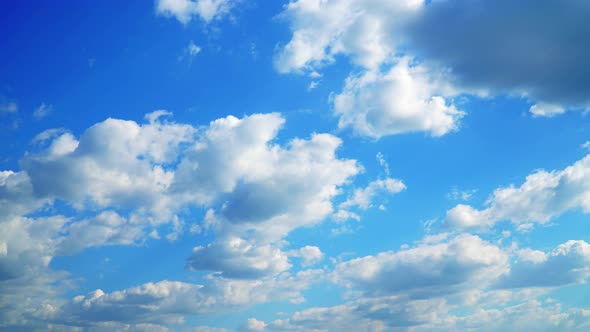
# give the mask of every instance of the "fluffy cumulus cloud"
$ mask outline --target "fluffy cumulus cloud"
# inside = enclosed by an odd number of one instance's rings
[[[308,246],[303,247],[299,249],[290,251],[289,253],[291,257],[297,257],[301,259],[301,265],[305,267],[306,266],[310,266],[315,264],[321,261],[324,257],[324,253],[318,247],[314,246]]]
[[[315,134],[308,140],[294,139],[284,148],[270,143],[283,123],[283,119],[277,114],[252,116],[241,120],[231,117],[215,121],[179,166],[176,175],[179,180],[172,186],[173,190],[186,192],[185,196],[204,201],[219,202],[219,207],[209,211],[205,223],[219,235],[215,242],[205,247],[196,247],[187,265],[192,269],[217,271],[227,276],[250,278],[267,274],[273,274],[289,268],[287,256],[280,248],[281,239],[295,228],[313,225],[330,215],[333,210],[331,201],[339,192],[339,188],[361,169],[355,161],[336,158],[335,150],[342,143],[337,137],[325,134]]]
[[[264,302],[282,300],[300,301],[302,296],[300,292],[319,280],[321,271],[315,270],[306,270],[293,274],[285,273],[276,277],[257,280],[238,280],[219,278],[213,278],[210,283],[203,285],[166,280],[155,283],[147,283],[136,287],[108,293],[98,289],[87,294],[77,296],[61,306],[55,309],[54,321],[59,322],[84,326],[85,325],[109,322],[129,324],[150,323],[154,324],[173,325],[182,324],[186,315],[204,315],[231,311]]]
[[[422,65],[410,65],[410,58],[401,58],[388,72],[370,71],[366,72],[360,76],[353,75],[348,78],[341,93],[332,96],[334,113],[339,116],[338,127],[343,128],[351,127],[355,133],[373,138],[409,132],[426,132],[433,136],[442,136],[458,128],[460,119],[466,114],[454,106],[451,96],[456,93],[448,84],[441,80],[441,75]]]
[[[545,223],[557,216],[569,210],[580,209],[586,213],[590,211],[590,156],[587,156],[562,170],[545,171],[541,170],[527,176],[524,183],[517,187],[512,185],[508,187],[495,190],[493,194],[486,203],[487,207],[480,210],[468,205],[460,204],[447,211],[446,222],[448,226],[459,229],[479,229],[491,227],[499,221],[508,220],[522,227],[532,223]]]
[[[583,241],[568,241],[547,252],[525,249],[513,251],[509,248],[501,248],[476,236],[465,234],[453,237],[443,236],[426,238],[413,248],[354,259],[337,264],[333,272],[333,281],[346,286],[350,291],[347,302],[329,307],[313,307],[296,312],[289,317],[264,322],[268,331],[329,331],[349,329],[367,331],[440,331],[474,330],[491,331],[501,330],[512,331],[528,330],[551,331],[583,331],[590,325],[590,311],[580,308],[564,309],[552,299],[540,300],[547,290],[557,286],[584,282],[590,274],[587,267],[590,246]]]
[[[347,57],[357,69],[349,75],[341,92],[332,96],[333,111],[339,118],[339,128],[350,127],[357,134],[375,138],[409,132],[426,132],[433,136],[441,136],[457,129],[464,114],[456,105],[453,98],[461,95],[492,96],[505,94],[525,98],[533,103],[529,111],[536,117],[548,117],[561,114],[570,109],[589,109],[590,103],[585,86],[590,48],[585,46],[584,35],[590,28],[585,19],[590,10],[590,6],[580,1],[567,1],[563,3],[527,1],[517,6],[505,0],[492,4],[485,1],[439,1],[427,2],[420,0],[385,1],[381,0],[364,1],[348,0],[343,1],[295,0],[287,4],[280,16],[288,25],[292,33],[290,40],[279,46],[275,58],[275,68],[282,73],[315,73],[323,67],[336,61],[338,55]],[[547,23],[547,17],[553,18]]]
[[[426,300],[406,301],[402,303],[396,303],[390,299],[381,298],[355,301],[336,306],[312,308],[297,312],[285,319],[279,319],[266,323],[267,327],[266,331],[322,331],[347,330],[376,332],[381,331],[435,331],[440,332],[463,331],[542,331],[546,332],[571,331],[582,332],[590,327],[590,311],[581,308],[563,309],[559,305],[543,303],[539,301],[532,300],[516,305],[506,305],[496,309],[481,309],[473,313],[465,315],[456,315],[444,313],[450,307],[443,302]]]
[[[166,120],[171,114],[165,110],[147,114],[145,123],[110,118],[89,128],[78,137],[63,129],[48,130],[34,137],[32,151],[22,158],[20,171],[1,171],[0,177],[0,289],[8,290],[0,298],[0,307],[11,319],[3,320],[2,326],[31,326],[36,322],[49,329],[47,324],[89,326],[104,328],[131,328],[149,328],[139,324],[168,324],[188,315],[276,300],[302,301],[302,291],[319,278],[321,271],[306,271],[290,274],[289,256],[300,260],[300,266],[309,266],[324,258],[321,249],[311,246],[286,250],[283,238],[296,228],[317,224],[333,212],[332,200],[361,168],[356,161],[338,158],[336,150],[342,142],[333,135],[315,134],[307,139],[294,139],[282,146],[274,141],[285,120],[278,114],[257,114],[240,119],[231,116],[213,121],[209,126],[199,128]],[[211,271],[206,285],[161,282],[108,294],[99,290],[66,304],[59,298],[59,282],[68,280],[48,267],[54,256],[75,254],[88,248],[112,245],[139,245],[166,223],[174,227],[172,241],[182,233],[186,222],[179,217],[184,208],[193,206],[209,209],[201,223],[193,224],[202,232],[213,232],[214,242],[195,248],[187,262],[188,269]],[[55,202],[71,206],[73,211],[62,215],[55,212]],[[181,298],[181,294],[191,294],[191,300]],[[42,293],[32,285],[48,288]]]
[[[275,66],[279,72],[314,71],[333,61],[336,54],[349,55],[353,63],[363,68],[360,74],[354,73],[348,77],[341,93],[332,95],[333,111],[339,118],[339,128],[351,127],[356,134],[375,138],[409,132],[426,132],[433,136],[441,136],[458,128],[459,121],[465,114],[454,105],[452,97],[460,93],[450,86],[446,72],[440,68],[412,62],[412,57],[398,57],[397,48],[404,38],[402,29],[423,7],[423,1],[295,1],[288,4],[282,15],[289,21],[293,34],[291,39],[275,56]]]
[[[191,141],[194,130],[191,126],[185,125],[168,124],[156,122],[140,125],[133,121],[108,119],[86,130],[78,141],[69,133],[63,134],[50,142],[48,148],[37,154],[29,155],[22,160],[22,168],[29,174],[36,196],[55,198],[72,202],[78,207],[88,204],[102,207],[133,208],[139,211],[150,209],[155,214],[162,213],[161,217],[168,217],[163,206],[168,200],[162,194],[171,183],[173,174],[165,170],[164,166],[176,160],[179,144]]]
[[[590,245],[584,241],[571,240],[558,246],[553,250],[548,253],[540,251],[528,249],[522,249],[517,252],[517,259],[512,268],[510,273],[502,278],[498,283],[498,287],[512,288],[525,287],[551,287],[584,282],[590,275]]]
[[[334,274],[336,282],[369,295],[383,295],[410,294],[414,296],[431,297],[467,288],[474,284],[482,285],[509,271],[508,256],[499,248],[475,236],[464,234],[456,237],[447,242],[421,245],[415,248],[396,252],[384,252],[377,255],[354,259],[337,265]]]
[[[228,14],[232,6],[235,1],[229,0],[156,0],[156,10],[157,14],[167,17],[174,17],[181,23],[185,25],[189,23],[195,17],[197,17],[207,24],[214,20],[222,17]]]
[[[290,72],[304,70],[309,70],[334,61],[334,56],[341,54],[349,55],[354,63],[366,68],[374,68],[386,61],[396,52],[396,47],[403,37],[399,32],[401,26],[405,25],[411,17],[415,16],[420,10],[423,4],[423,0],[379,1],[345,0],[341,1],[301,0],[289,2],[281,15],[284,20],[288,22],[293,33],[290,41],[281,47],[275,57],[275,66],[279,72]]]
[[[291,267],[289,263],[287,254],[280,249],[271,245],[260,245],[235,237],[220,240],[205,247],[200,246],[195,248],[187,263],[188,267],[195,270],[207,270],[220,272],[222,276],[233,278],[259,278],[266,275],[274,275]]]

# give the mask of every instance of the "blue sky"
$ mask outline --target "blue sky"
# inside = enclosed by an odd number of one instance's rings
[[[587,279],[590,275],[590,237],[586,220],[590,211],[589,72],[590,47],[586,43],[590,5],[580,1],[512,1],[334,0],[251,1],[243,0],[98,1],[94,3],[37,1],[0,2],[0,182],[0,330],[16,331],[587,331],[590,327]]]

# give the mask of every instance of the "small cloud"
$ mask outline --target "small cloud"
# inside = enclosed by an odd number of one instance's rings
[[[38,107],[37,107],[33,113],[33,117],[35,120],[39,120],[45,117],[50,114],[53,110],[53,109],[52,105],[48,105],[44,103],[43,103]]]
[[[376,156],[376,158],[379,163],[385,172],[385,173],[388,178],[390,174],[390,170],[389,165],[385,159],[383,154],[380,152],[378,152]]]
[[[308,76],[311,78],[320,78],[322,77],[322,73],[321,75],[320,73],[316,71],[312,71]]]
[[[586,150],[590,151],[590,141],[587,141],[580,146]]]
[[[320,83],[320,81],[314,81],[310,82],[310,83],[308,87],[308,91],[310,91],[318,87]]]
[[[215,20],[220,19],[228,15],[230,10],[235,2],[228,0],[210,0],[206,1],[184,0],[156,0],[156,11],[157,15],[176,18],[181,24],[186,25],[195,17],[200,18],[204,23],[208,24]]]
[[[169,111],[165,110],[157,110],[152,112],[145,115],[144,118],[151,124],[158,122],[158,120],[162,117],[168,117],[173,116],[173,113]]]
[[[362,220],[361,219],[359,215],[355,213],[344,210],[338,210],[334,215],[333,213],[332,218],[335,222],[339,223],[342,223],[348,220],[352,219],[358,221]]]
[[[88,64],[91,69],[94,65],[96,61],[97,60],[93,57],[92,57],[88,59]]]
[[[466,190],[461,190],[456,187],[453,187],[451,191],[447,194],[447,199],[455,201],[469,201],[473,195],[473,194],[478,191],[476,189]]]
[[[267,325],[264,321],[261,321],[254,318],[249,318],[246,323],[245,328],[247,331],[251,331],[255,332],[256,331],[264,331]]]
[[[188,60],[189,64],[191,63],[193,58],[197,56],[202,50],[202,48],[196,44],[191,40],[188,45],[184,48],[183,53],[182,55],[178,57],[178,61],[182,61],[186,59]]]
[[[566,111],[562,106],[555,104],[543,103],[539,103],[530,107],[529,112],[535,117],[552,117],[563,113]]]
[[[201,47],[197,46],[192,40],[189,43],[189,44],[186,49],[188,54],[192,57],[193,57],[200,53],[201,51]]]
[[[525,233],[530,232],[533,228],[534,227],[533,223],[524,223],[519,225],[518,225],[516,229],[518,232]]]

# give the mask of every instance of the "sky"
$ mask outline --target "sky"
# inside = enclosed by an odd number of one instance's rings
[[[587,220],[590,209],[590,91],[589,1],[501,0],[244,0],[0,1],[0,331],[179,331],[183,332],[312,331],[590,331],[590,233]]]

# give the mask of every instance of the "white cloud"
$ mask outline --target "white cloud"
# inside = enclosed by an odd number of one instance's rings
[[[249,318],[247,321],[245,326],[247,331],[264,331],[266,326],[265,322],[258,320],[254,318]]]
[[[297,257],[301,258],[301,266],[305,267],[313,265],[319,262],[324,258],[324,254],[322,252],[318,247],[314,246],[310,246],[308,245],[296,250],[292,250],[288,252],[289,256],[293,257]]]
[[[571,240],[558,246],[548,253],[529,249],[522,249],[517,252],[517,261],[513,264],[510,274],[499,280],[497,287],[509,288],[528,287],[552,287],[584,282],[590,275],[590,245],[584,241],[579,241]]]
[[[208,220],[217,233],[244,238],[249,241],[257,240],[261,244],[277,242],[295,228],[314,225],[333,213],[332,198],[339,194],[339,188],[360,171],[360,166],[353,160],[339,159],[335,153],[342,140],[327,134],[314,134],[308,139],[293,139],[284,147],[271,143],[284,121],[278,114],[249,116],[241,120],[233,117],[216,120],[178,166],[172,191],[184,193],[183,200],[210,202],[219,201],[222,205],[211,211]]]
[[[131,223],[113,211],[105,211],[92,218],[70,224],[67,228],[67,236],[59,243],[58,254],[63,255],[72,254],[81,251],[86,248],[92,247],[112,245],[132,245],[136,243],[145,236],[142,224],[135,224]]]
[[[388,178],[390,175],[390,170],[388,162],[385,160],[384,155],[380,152],[379,151],[376,155],[376,158],[378,162],[383,169],[385,173],[385,174]]]
[[[64,199],[80,209],[86,205],[119,208],[124,207],[133,208],[138,212],[149,211],[163,218],[170,218],[170,211],[166,205],[170,203],[170,198],[164,195],[173,178],[173,173],[164,169],[167,164],[175,161],[180,151],[180,144],[192,142],[195,129],[190,126],[159,122],[154,119],[152,123],[140,125],[132,121],[109,119],[95,125],[84,132],[78,141],[70,133],[64,133],[51,140],[48,150],[26,156],[22,161],[22,167],[29,176],[36,195],[43,197]]]
[[[64,129],[52,129],[35,136],[34,150],[23,157],[20,172],[0,171],[0,290],[10,289],[10,296],[0,298],[0,308],[11,316],[9,326],[45,326],[51,322],[63,330],[73,325],[125,330],[158,329],[157,324],[175,322],[185,315],[213,312],[276,300],[303,301],[302,291],[321,277],[322,271],[305,271],[290,275],[289,255],[301,257],[301,266],[316,264],[324,255],[317,247],[306,246],[294,253],[283,250],[284,239],[293,229],[317,224],[333,213],[332,200],[361,168],[357,161],[339,158],[336,152],[342,141],[333,135],[315,134],[306,139],[295,138],[283,145],[276,143],[276,136],[285,120],[278,114],[257,114],[239,119],[230,115],[201,128],[171,122],[168,111],[160,110],[146,115],[146,124],[110,118],[89,128],[78,137]],[[74,254],[91,247],[141,244],[148,237],[159,239],[163,223],[173,230],[163,237],[174,240],[186,229],[214,232],[215,240],[209,245],[197,248],[186,264],[193,269],[213,271],[205,286],[170,282],[157,283],[109,294],[94,293],[63,306],[55,280],[67,280],[62,276],[49,280],[42,279],[55,273],[49,265],[55,256]],[[180,216],[186,207],[204,208],[209,211],[202,222],[188,224]],[[55,200],[74,208],[73,216],[56,215]],[[196,295],[193,299],[172,298],[178,293]],[[50,217],[22,217],[32,213],[39,213]],[[34,284],[45,287],[45,293],[27,285]],[[36,299],[34,304],[25,299]]]
[[[332,215],[332,219],[337,222],[340,223],[344,222],[350,219],[357,220],[355,221],[360,221],[361,219],[359,215],[353,212],[348,211],[344,210],[338,210],[337,212]]]
[[[190,269],[216,271],[221,272],[222,276],[230,278],[245,278],[254,279],[270,275],[275,275],[283,271],[288,270],[291,266],[288,261],[288,256],[278,248],[271,245],[261,245],[236,237],[232,237],[225,239],[219,239],[205,247],[201,246],[194,248],[192,254],[187,261],[187,265]]]
[[[533,300],[495,309],[483,308],[474,310],[466,306],[460,309],[471,313],[464,315],[453,315],[448,312],[452,307],[447,305],[444,301],[432,300],[409,300],[400,301],[394,298],[374,298],[348,302],[337,306],[311,308],[296,312],[286,319],[280,319],[267,323],[268,329],[274,331],[344,331],[348,330],[377,332],[382,331],[414,331],[418,332],[427,331],[445,332],[474,330],[475,331],[543,331],[547,332],[570,331],[582,332],[587,330],[590,325],[590,311],[582,308],[573,308],[565,310],[558,305],[546,304]]]
[[[334,112],[340,116],[340,127],[352,127],[357,134],[375,138],[414,131],[424,131],[438,137],[457,128],[458,121],[462,116],[450,98],[462,94],[481,96],[509,95],[526,99],[534,104],[529,111],[534,117],[550,117],[572,110],[589,110],[590,106],[588,77],[585,73],[590,57],[590,49],[584,42],[584,36],[590,29],[586,19],[590,11],[590,6],[577,0],[559,4],[546,0],[540,6],[538,1],[527,0],[516,9],[510,0],[500,0],[493,4],[472,0],[441,1],[406,0],[398,1],[375,0],[291,0],[279,16],[288,26],[292,34],[286,43],[278,45],[274,60],[276,70],[281,73],[312,73],[344,56],[356,67],[348,78],[341,96],[347,96],[340,105],[334,104]],[[400,56],[419,61],[456,90],[451,95],[429,89],[422,84],[413,84],[415,92],[409,93],[409,89],[393,88],[391,74],[381,71],[396,62]],[[390,96],[389,102],[383,102],[385,96]],[[400,100],[398,106],[391,100]],[[358,101],[363,95],[366,101]],[[406,83],[401,86],[413,86]]]
[[[531,106],[529,111],[533,116],[540,117],[551,117],[564,113],[566,111],[562,106],[554,104],[538,103]]]
[[[450,238],[448,233],[435,238],[423,239],[417,247],[396,252],[388,252],[338,263],[334,271],[334,281],[350,287],[349,300],[342,304],[330,307],[312,307],[296,312],[287,318],[265,322],[268,329],[274,331],[330,331],[347,329],[377,331],[460,331],[464,330],[491,331],[519,331],[523,330],[556,331],[583,331],[590,326],[590,311],[579,308],[562,309],[560,305],[551,300],[539,301],[552,287],[583,282],[590,275],[590,271],[587,267],[590,254],[590,245],[582,241],[568,241],[548,253],[527,249],[522,249],[511,254],[475,236],[465,234]],[[516,291],[506,289],[521,288]]]
[[[402,58],[386,73],[375,71],[368,71],[359,76],[351,76],[347,78],[344,88],[341,93],[332,96],[334,113],[339,117],[339,128],[352,128],[354,132],[360,135],[376,138],[384,136],[412,132],[425,132],[436,137],[444,135],[457,129],[459,125],[459,121],[465,113],[457,109],[449,97],[456,93],[442,80],[439,74],[421,65],[411,65],[409,58]]]
[[[384,252],[377,255],[354,259],[337,265],[334,272],[334,277],[336,282],[370,296],[405,294],[410,294],[414,296],[429,297],[444,295],[466,289],[476,285],[482,287],[509,271],[508,256],[501,249],[475,236],[463,234],[453,238],[446,242],[423,244],[417,247],[397,252]]]
[[[364,210],[373,207],[373,202],[377,195],[384,194],[388,194],[390,195],[398,193],[406,189],[406,187],[401,180],[390,178],[384,178],[386,179],[372,181],[367,187],[355,190],[352,197],[339,205],[339,208],[343,209],[350,208],[358,208]]]
[[[182,323],[186,315],[209,315],[213,313],[226,312],[233,309],[242,308],[269,301],[284,300],[301,301],[302,297],[300,292],[318,280],[320,270],[306,270],[293,275],[285,273],[273,278],[269,278],[258,280],[234,280],[212,277],[207,285],[202,285],[166,280],[155,283],[147,283],[140,286],[113,292],[108,294],[99,289],[84,295],[76,296],[66,304],[58,308],[61,316],[68,324],[90,325],[99,322],[171,324],[177,324]]]
[[[275,66],[279,72],[291,72],[303,70],[308,70],[312,72],[314,68],[333,61],[334,56],[340,54],[349,55],[355,64],[368,68],[376,68],[395,53],[397,43],[401,37],[397,30],[411,18],[418,13],[423,4],[421,0],[388,1],[334,0],[322,1],[318,0],[302,0],[290,2],[280,16],[289,23],[292,34],[291,40],[279,50],[275,57]]]
[[[517,225],[524,224],[538,223],[542,224],[569,210],[580,208],[586,213],[590,211],[590,155],[561,170],[546,171],[540,170],[527,176],[525,182],[519,187],[512,186],[496,189],[488,201],[485,209],[479,210],[467,205],[460,204],[448,211],[445,223],[452,228],[465,229],[471,228],[478,229],[490,227],[499,221],[508,220]]]
[[[457,187],[453,187],[451,191],[447,194],[447,198],[451,200],[458,201],[456,200],[466,201],[470,200],[472,196],[476,191],[475,189],[469,190],[461,190]]]
[[[208,23],[216,19],[218,19],[228,14],[234,2],[230,0],[156,0],[156,10],[157,14],[167,17],[174,17],[181,23],[185,25],[189,23],[195,16],[200,18],[203,22]]]
[[[200,53],[201,51],[201,47],[197,46],[193,41],[190,41],[188,46],[186,50],[188,54],[192,57],[193,57]]]
[[[53,111],[53,107],[52,105],[48,105],[44,103],[43,103],[38,107],[36,108],[32,115],[34,119],[39,120],[46,117],[47,116]]]
[[[197,55],[201,53],[201,47],[196,44],[191,40],[188,44],[184,49],[182,55],[178,56],[178,61],[182,61],[186,59],[187,59],[188,63],[192,63],[192,61]]]
[[[320,82],[321,81],[312,81],[308,86],[308,91],[309,91],[313,90],[319,86]]]

